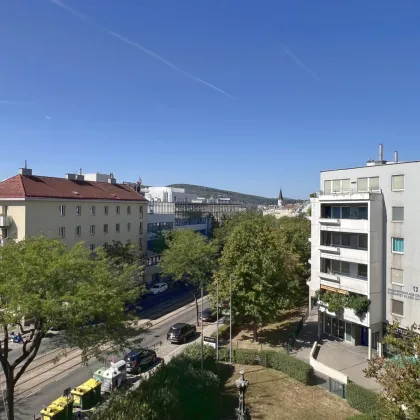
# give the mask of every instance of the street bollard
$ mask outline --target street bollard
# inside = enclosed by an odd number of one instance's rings
[[[237,420],[245,420],[249,419],[249,414],[248,409],[245,405],[245,393],[247,388],[249,384],[249,381],[245,380],[244,373],[243,369],[240,372],[240,378],[236,381],[236,385],[238,389],[239,393],[239,405],[237,409],[236,410],[237,416]]]

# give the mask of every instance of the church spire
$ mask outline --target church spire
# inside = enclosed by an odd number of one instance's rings
[[[282,190],[280,187],[280,190],[278,200],[278,206],[282,207],[283,205],[283,197]]]

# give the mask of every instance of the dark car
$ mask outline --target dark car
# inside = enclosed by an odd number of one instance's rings
[[[212,308],[206,308],[208,309],[204,309],[202,313],[200,311],[199,318],[199,319],[205,322],[211,322],[215,320],[216,320],[217,316],[216,312],[211,309]]]
[[[196,335],[196,327],[197,326],[183,323],[177,323],[170,328],[167,334],[167,340],[173,343],[185,343],[187,340]]]
[[[142,349],[136,349],[131,351],[124,356],[124,360],[126,361],[127,365],[127,372],[131,373],[136,374],[140,373],[144,367],[149,366],[155,363],[157,359],[157,355],[154,350],[146,349],[140,348]]]

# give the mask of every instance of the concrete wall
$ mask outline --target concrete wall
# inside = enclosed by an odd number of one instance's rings
[[[73,246],[83,240],[88,248],[93,243],[96,247],[103,246],[105,242],[119,241],[123,243],[128,241],[137,246],[141,237],[144,249],[146,245],[147,219],[147,203],[139,202],[79,200],[54,200],[42,199],[40,200],[25,200],[26,211],[25,230],[25,236],[37,236],[43,234],[51,238],[59,238],[59,227],[65,227],[65,237],[61,240],[69,246]],[[59,205],[65,205],[65,216],[60,216]],[[81,226],[81,236],[76,236],[76,226]],[[77,215],[76,210],[77,205],[81,205],[81,216]],[[90,215],[90,207],[95,205],[95,215]],[[90,225],[95,225],[95,234],[90,234]],[[120,223],[120,233],[116,232],[116,223]],[[108,224],[108,233],[104,233],[104,224]],[[127,206],[131,206],[131,214],[127,214]],[[108,215],[105,214],[104,206],[108,206]],[[120,209],[120,214],[115,213],[118,205]],[[127,231],[128,223],[132,224],[131,229]],[[139,206],[143,207],[143,215],[139,210]],[[142,226],[142,232],[139,231]]]

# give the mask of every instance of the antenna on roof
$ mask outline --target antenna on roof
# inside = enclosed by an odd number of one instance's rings
[[[80,175],[82,175],[82,168],[80,168]]]
[[[27,169],[27,160],[25,158],[25,169]]]

